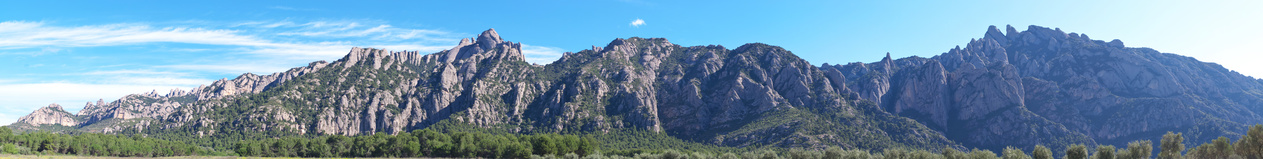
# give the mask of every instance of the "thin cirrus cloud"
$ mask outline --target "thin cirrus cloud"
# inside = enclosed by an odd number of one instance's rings
[[[456,42],[460,39],[454,38],[455,34],[444,31],[437,30],[400,28],[387,24],[364,24],[372,22],[342,21],[318,21],[303,23],[298,23],[286,20],[281,21],[263,22],[248,22],[232,25],[236,27],[253,27],[265,29],[271,29],[284,30],[275,35],[326,38],[367,38],[378,41],[411,41],[430,42],[451,43]]]
[[[158,42],[190,43],[197,44],[226,45],[261,46],[276,45],[250,36],[239,35],[236,31],[178,27],[156,28],[147,25],[137,24],[116,24],[70,27],[50,26],[40,22],[9,21],[0,23],[0,49],[10,49],[44,47],[82,47],[128,45],[141,43]]]
[[[48,25],[42,22],[9,21],[0,23],[0,49],[12,49],[50,47],[86,47],[132,45],[163,42],[248,47],[244,53],[291,55],[333,55],[344,54],[345,50],[352,46],[415,46],[401,49],[425,49],[420,51],[438,51],[457,42],[452,33],[434,30],[397,28],[386,24],[374,25],[370,27],[356,22],[333,22],[321,21],[298,24],[289,21],[269,22],[250,22],[234,25],[244,30],[214,29],[191,27],[156,27],[144,24],[130,24],[126,23],[69,27]],[[353,38],[357,41],[383,41],[391,43],[366,44],[343,42],[333,38]],[[283,41],[268,38],[285,39],[307,39]],[[301,36],[304,38],[286,38],[292,36]]]
[[[243,28],[244,30],[213,29],[186,27],[158,27],[142,24],[112,24],[71,27],[51,26],[41,22],[10,21],[0,23],[0,50],[44,47],[48,49],[60,49],[57,47],[82,47],[134,45],[163,42],[246,47],[238,52],[265,55],[278,55],[285,58],[301,57],[293,60],[315,60],[341,57],[351,47],[371,47],[395,50],[414,50],[424,52],[435,52],[447,49],[459,41],[458,34],[435,30],[398,28],[387,24],[365,25],[359,22],[343,21],[321,21],[297,23],[288,20],[268,22],[245,22],[228,26],[234,28]],[[552,47],[537,46],[523,48],[524,54],[535,59],[531,62],[546,63],[558,58],[562,49]],[[268,36],[280,39],[293,39],[297,37],[313,39],[334,39],[326,41],[285,41],[267,39]],[[389,43],[367,44],[346,42],[343,38],[359,38],[354,41],[384,41]],[[189,50],[205,50],[203,49],[185,49]]]
[[[553,62],[557,60],[562,55],[565,50],[560,48],[554,47],[538,46],[522,44],[522,53],[525,57],[527,62],[538,64],[548,64]]]

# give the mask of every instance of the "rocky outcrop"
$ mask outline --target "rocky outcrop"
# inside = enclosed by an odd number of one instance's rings
[[[397,133],[440,125],[444,127],[459,125],[498,129],[520,133],[588,131],[601,132],[634,130],[665,133],[689,140],[735,146],[743,146],[776,143],[781,146],[800,146],[819,147],[833,145],[857,148],[876,146],[908,146],[938,148],[954,145],[940,134],[916,123],[903,123],[898,126],[873,125],[865,123],[908,120],[897,117],[865,117],[880,114],[881,110],[852,106],[856,101],[843,97],[847,86],[831,80],[846,80],[842,72],[827,73],[779,47],[763,44],[749,44],[730,50],[720,46],[681,47],[661,38],[638,38],[616,39],[605,46],[566,54],[556,62],[543,66],[526,63],[521,53],[521,44],[502,40],[494,30],[489,30],[473,38],[464,39],[452,49],[425,55],[414,52],[392,52],[380,49],[354,48],[343,58],[292,78],[275,78],[284,83],[262,84],[272,78],[243,76],[237,79],[261,79],[265,80],[226,81],[198,90],[228,90],[228,83],[240,93],[221,96],[251,99],[211,98],[179,109],[155,123],[166,129],[194,131],[201,136],[229,135],[224,129],[309,134],[359,135],[378,132]],[[770,115],[786,113],[801,117],[824,116],[829,118],[776,120]],[[150,128],[149,132],[161,132],[166,130]]]
[[[892,60],[888,58],[872,63],[857,63],[821,67],[828,72],[839,72],[848,78],[847,84],[864,99],[872,100],[891,112],[915,119],[946,133],[950,137],[968,146],[998,149],[1005,145],[1021,145],[1101,142],[1105,144],[1120,144],[1139,139],[1158,140],[1151,135],[1171,131],[1176,132],[1218,130],[1210,133],[1197,133],[1191,140],[1204,141],[1240,130],[1239,125],[1263,122],[1255,112],[1263,109],[1262,96],[1256,93],[1262,86],[1252,78],[1235,73],[1216,65],[1177,55],[1158,52],[1147,48],[1125,48],[1120,40],[1108,42],[1090,39],[1087,35],[1034,26],[1020,32],[1010,26],[1004,33],[992,25],[981,39],[972,40],[965,48],[958,47],[928,59],[915,57]],[[882,91],[888,83],[890,91]]]
[[[142,123],[138,125],[117,125],[124,122],[107,122],[102,125],[94,125],[107,120],[139,120],[143,121],[152,120],[163,120],[171,118],[173,113],[185,106],[196,105],[203,109],[208,109],[202,103],[208,101],[226,99],[230,99],[235,96],[246,94],[254,94],[288,81],[296,77],[319,70],[329,64],[323,61],[311,62],[307,67],[294,68],[284,72],[280,72],[262,76],[250,73],[243,74],[233,79],[224,79],[218,80],[209,85],[200,86],[190,91],[175,89],[170,91],[166,94],[159,94],[155,91],[144,93],[128,95],[111,102],[107,102],[103,99],[85,104],[84,109],[73,115],[81,120],[78,126],[85,127],[92,125],[93,129],[87,130],[93,132],[112,132],[123,129],[142,127],[149,122],[128,122],[132,123]],[[181,114],[183,118],[188,118],[187,114]]]
[[[186,94],[196,97],[196,100],[205,100],[218,98],[241,94],[252,94],[261,92],[266,89],[285,82],[302,75],[324,68],[328,63],[323,61],[311,62],[307,67],[293,68],[285,72],[279,72],[262,76],[250,73],[243,74],[233,79],[222,79],[214,81],[212,84],[200,86],[195,88]],[[172,94],[175,96],[170,95],[167,97],[180,97],[176,94]],[[355,50],[361,50],[357,48]]]
[[[361,135],[376,133],[400,133],[418,129],[484,129],[520,133],[642,131],[662,133],[685,140],[737,147],[762,145],[821,148],[831,146],[855,148],[918,147],[924,148],[973,147],[997,150],[1009,145],[1042,145],[1058,148],[1077,143],[1120,144],[1169,131],[1188,132],[1191,143],[1241,131],[1238,125],[1260,123],[1263,104],[1263,83],[1214,64],[1146,48],[1127,48],[1119,41],[1091,40],[1087,35],[1034,26],[1022,32],[1007,26],[1004,32],[992,25],[981,38],[933,57],[884,58],[877,62],[814,66],[781,47],[757,43],[747,44],[731,49],[719,45],[682,47],[661,38],[619,38],[602,47],[566,53],[556,62],[544,65],[526,63],[519,44],[502,39],[494,29],[463,40],[450,49],[431,54],[370,48],[352,48],[345,57],[333,62],[321,61],[270,75],[244,74],[233,79],[222,79],[190,91],[174,90],[167,94],[147,93],[129,95],[115,101],[90,103],[76,115],[58,115],[53,108],[42,109],[24,123],[68,125],[89,132],[170,133],[212,137],[256,136],[260,133],[288,135],[315,134]]]
[[[900,81],[896,84],[897,88],[895,96],[904,97],[893,100],[891,112],[899,114],[917,114],[913,116],[925,117],[926,125],[934,128],[943,129],[949,127],[948,122],[952,115],[949,111],[953,105],[953,99],[951,89],[948,84],[948,80],[951,75],[943,67],[939,62],[933,60],[913,70],[908,70]]]
[[[1027,31],[1006,35],[1002,38],[1021,42],[1006,46],[1016,61],[1013,62],[1023,76],[1046,83],[1036,86],[1042,94],[1027,94],[1040,100],[1028,102],[1036,113],[1090,136],[1098,140],[1116,143],[1140,139],[1156,140],[1156,138],[1142,135],[1169,131],[1182,132],[1214,126],[1222,130],[1189,137],[1191,141],[1203,142],[1225,134],[1233,134],[1241,129],[1234,125],[1245,125],[1263,122],[1256,112],[1263,109],[1263,95],[1249,92],[1263,90],[1263,85],[1250,81],[1255,79],[1230,71],[1216,64],[1201,62],[1189,57],[1166,53],[1160,53],[1150,48],[1126,48],[1119,39],[1108,42],[1090,39],[1084,34],[1067,34],[1059,30],[1032,26]]]
[[[24,124],[32,126],[51,125],[55,125],[68,126],[72,127],[77,125],[79,121],[76,116],[67,112],[58,104],[51,104],[18,119],[18,121],[14,124]]]

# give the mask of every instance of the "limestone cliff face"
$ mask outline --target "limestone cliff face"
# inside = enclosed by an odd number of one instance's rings
[[[318,61],[283,72],[261,75],[247,73],[232,79],[222,79],[190,91],[174,90],[168,94],[146,93],[129,95],[114,101],[89,103],[75,116],[50,106],[22,119],[19,129],[40,129],[39,125],[53,124],[74,127],[81,131],[115,133],[177,133],[208,137],[240,137],[259,132],[278,135],[321,134],[360,135],[375,133],[398,133],[427,128],[456,129],[472,127],[524,133],[639,131],[656,132],[687,140],[729,146],[768,145],[786,147],[809,147],[840,146],[849,148],[922,147],[977,147],[997,150],[1010,145],[1045,145],[1056,148],[1075,143],[1118,144],[1140,139],[1157,140],[1152,133],[1199,131],[1188,137],[1193,143],[1240,132],[1240,125],[1262,123],[1263,82],[1235,73],[1215,64],[1144,48],[1126,48],[1120,40],[1108,42],[1090,39],[1086,35],[1033,26],[1025,30],[989,28],[982,38],[933,57],[884,58],[877,62],[814,66],[784,48],[755,42],[731,49],[721,46],[679,46],[661,38],[619,38],[603,46],[564,54],[558,61],[543,66],[525,62],[520,44],[503,40],[494,29],[462,40],[451,49],[429,54],[369,48],[352,48],[345,57],[333,62]]]
[[[988,39],[972,40],[966,48],[955,48],[939,56],[928,58],[913,57],[896,60],[886,58],[878,62],[878,69],[864,68],[862,64],[839,65],[825,68],[834,70],[867,73],[854,75],[870,79],[884,79],[889,82],[871,81],[867,83],[854,83],[856,88],[874,88],[862,85],[891,85],[886,91],[871,91],[867,93],[885,92],[885,94],[861,96],[866,99],[882,101],[878,104],[889,112],[916,119],[930,127],[943,132],[949,137],[967,146],[994,149],[998,149],[1012,145],[1033,145],[1040,144],[1052,147],[1065,147],[1067,143],[1092,143],[1093,141],[1081,133],[1069,130],[1062,125],[1048,120],[1025,109],[1025,93],[1022,78],[1015,67],[1008,62],[1006,51],[997,41]],[[889,63],[890,67],[884,67],[885,63]],[[865,69],[868,71],[852,71]]]
[[[1257,93],[1263,86],[1252,80],[1257,80],[1226,69],[1216,64],[1201,62],[1189,57],[1166,53],[1160,53],[1150,48],[1126,48],[1120,40],[1104,41],[1091,39],[1085,34],[1065,33],[1060,30],[1032,26],[1027,31],[994,37],[994,39],[1010,41],[1008,48],[1012,62],[1025,77],[1042,80],[1032,87],[1043,93],[1026,95],[1037,100],[1028,102],[1032,111],[1097,139],[1117,143],[1139,139],[1157,140],[1156,137],[1141,135],[1171,131],[1181,132],[1210,127],[1220,130],[1191,137],[1191,141],[1207,141],[1219,136],[1225,136],[1244,131],[1238,126],[1263,122],[1258,112],[1263,109],[1263,94]]]
[[[19,118],[15,125],[22,124],[25,126],[58,125],[72,127],[77,125],[79,121],[77,117],[63,110],[61,106],[57,104],[50,104],[48,106],[38,109],[30,114]]]
[[[376,133],[398,133],[440,125],[492,128],[521,133],[643,131],[664,133],[687,140],[733,146],[767,145],[794,147],[843,146],[853,148],[877,148],[903,146],[934,148],[958,146],[941,134],[905,118],[891,116],[875,106],[862,104],[844,81],[855,72],[825,71],[779,47],[763,44],[748,44],[732,49],[719,46],[679,46],[660,38],[638,38],[616,39],[605,46],[566,54],[553,64],[537,65],[525,63],[520,44],[502,40],[495,30],[488,30],[473,38],[464,39],[452,49],[430,54],[405,51],[398,52],[369,48],[354,48],[343,58],[333,62],[315,62],[306,66],[268,75],[245,74],[233,79],[223,79],[187,92],[177,90],[165,95],[150,93],[130,95],[116,101],[90,103],[77,115],[86,120],[75,127],[85,131],[115,133],[162,133],[175,131],[198,136],[237,136],[252,132],[267,132],[273,134],[324,134],[357,135]],[[890,60],[891,66],[878,66],[891,74],[896,62]]]
[[[210,109],[204,105],[198,105],[204,102],[213,100],[230,99],[238,95],[258,93],[268,88],[273,87],[294,78],[323,68],[328,63],[321,61],[311,63],[309,66],[294,68],[287,71],[263,76],[247,73],[230,80],[226,79],[218,80],[209,85],[200,86],[190,91],[175,89],[166,94],[159,94],[155,92],[128,95],[111,102],[107,102],[103,99],[85,104],[84,108],[72,116],[82,120],[75,126],[90,132],[103,132],[108,133],[130,128],[135,129],[146,127],[151,120],[164,120],[173,118],[172,114],[186,106],[196,106],[196,109]]]
[[[1120,40],[1108,42],[1090,39],[1087,35],[1034,26],[1020,32],[1009,26],[1004,34],[992,25],[981,39],[972,40],[965,48],[958,47],[931,58],[912,57],[894,60],[887,58],[877,62],[827,66],[821,67],[828,72],[840,72],[848,80],[847,84],[862,98],[875,101],[890,112],[913,118],[947,134],[952,139],[968,146],[998,149],[1005,145],[1059,144],[1101,142],[1108,144],[1121,144],[1134,140],[1158,140],[1154,135],[1167,131],[1186,132],[1198,129],[1201,133],[1190,140],[1202,142],[1220,136],[1239,133],[1243,125],[1263,122],[1256,112],[1263,109],[1262,94],[1258,93],[1263,87],[1255,79],[1238,74],[1211,63],[1204,63],[1188,57],[1158,52],[1148,48],[1126,48]]]

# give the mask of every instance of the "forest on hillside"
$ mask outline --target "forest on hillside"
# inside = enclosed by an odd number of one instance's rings
[[[0,152],[8,154],[141,157],[231,155],[253,157],[420,157],[497,158],[634,158],[669,159],[765,159],[784,158],[807,159],[1049,159],[1137,159],[1157,157],[1163,159],[1210,159],[1235,158],[1246,159],[1263,158],[1263,125],[1255,125],[1235,141],[1224,137],[1192,147],[1186,147],[1182,133],[1166,133],[1158,144],[1145,140],[1131,142],[1125,146],[1116,147],[1112,145],[1072,145],[1059,155],[1047,147],[1037,146],[1029,152],[1014,148],[1007,148],[998,153],[984,149],[958,150],[949,147],[937,152],[918,149],[893,148],[876,151],[831,147],[822,149],[782,148],[753,149],[694,145],[689,147],[652,149],[621,148],[603,149],[615,145],[682,142],[643,136],[647,134],[624,133],[613,136],[546,134],[525,135],[506,133],[463,132],[444,132],[426,129],[393,135],[381,134],[354,136],[283,137],[258,140],[238,140],[230,151],[217,151],[213,148],[147,137],[140,135],[111,135],[95,133],[67,134],[58,134],[46,132],[15,132],[6,127],[0,127]],[[615,140],[611,138],[633,138],[633,140]]]

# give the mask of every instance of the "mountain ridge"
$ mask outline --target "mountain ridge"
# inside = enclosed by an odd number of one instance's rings
[[[555,62],[541,65],[526,63],[519,44],[505,41],[492,28],[449,49],[426,55],[357,47],[335,62],[316,61],[306,66],[267,75],[244,74],[233,79],[222,79],[188,92],[176,90],[164,96],[153,93],[130,95],[111,103],[89,103],[75,117],[74,125],[57,124],[80,131],[115,133],[182,133],[195,136],[249,136],[237,129],[266,132],[277,135],[326,134],[354,135],[380,132],[395,133],[452,123],[519,133],[606,132],[630,129],[659,132],[690,141],[737,147],[768,145],[783,147],[840,146],[854,148],[915,147],[936,148],[961,146],[997,149],[1010,145],[1029,146],[1040,144],[1055,148],[1077,143],[1117,144],[1168,130],[1187,133],[1194,142],[1245,131],[1232,125],[1259,123],[1263,100],[1263,84],[1215,64],[1145,48],[1126,48],[1120,40],[1105,42],[1080,34],[1034,26],[1020,32],[1008,25],[1004,33],[992,25],[982,37],[931,58],[913,57],[894,59],[889,54],[879,62],[815,66],[782,48],[757,42],[730,49],[715,45],[683,47],[661,38],[617,38],[605,46],[565,54]],[[27,130],[49,129],[46,122],[21,121],[9,126]],[[1152,116],[1176,117],[1179,121],[1149,122]],[[1176,72],[1205,76],[1177,78]],[[1147,114],[1139,117],[1119,112],[1138,111]],[[1183,110],[1188,113],[1161,111],[1165,109]],[[27,117],[48,117],[36,113]]]

